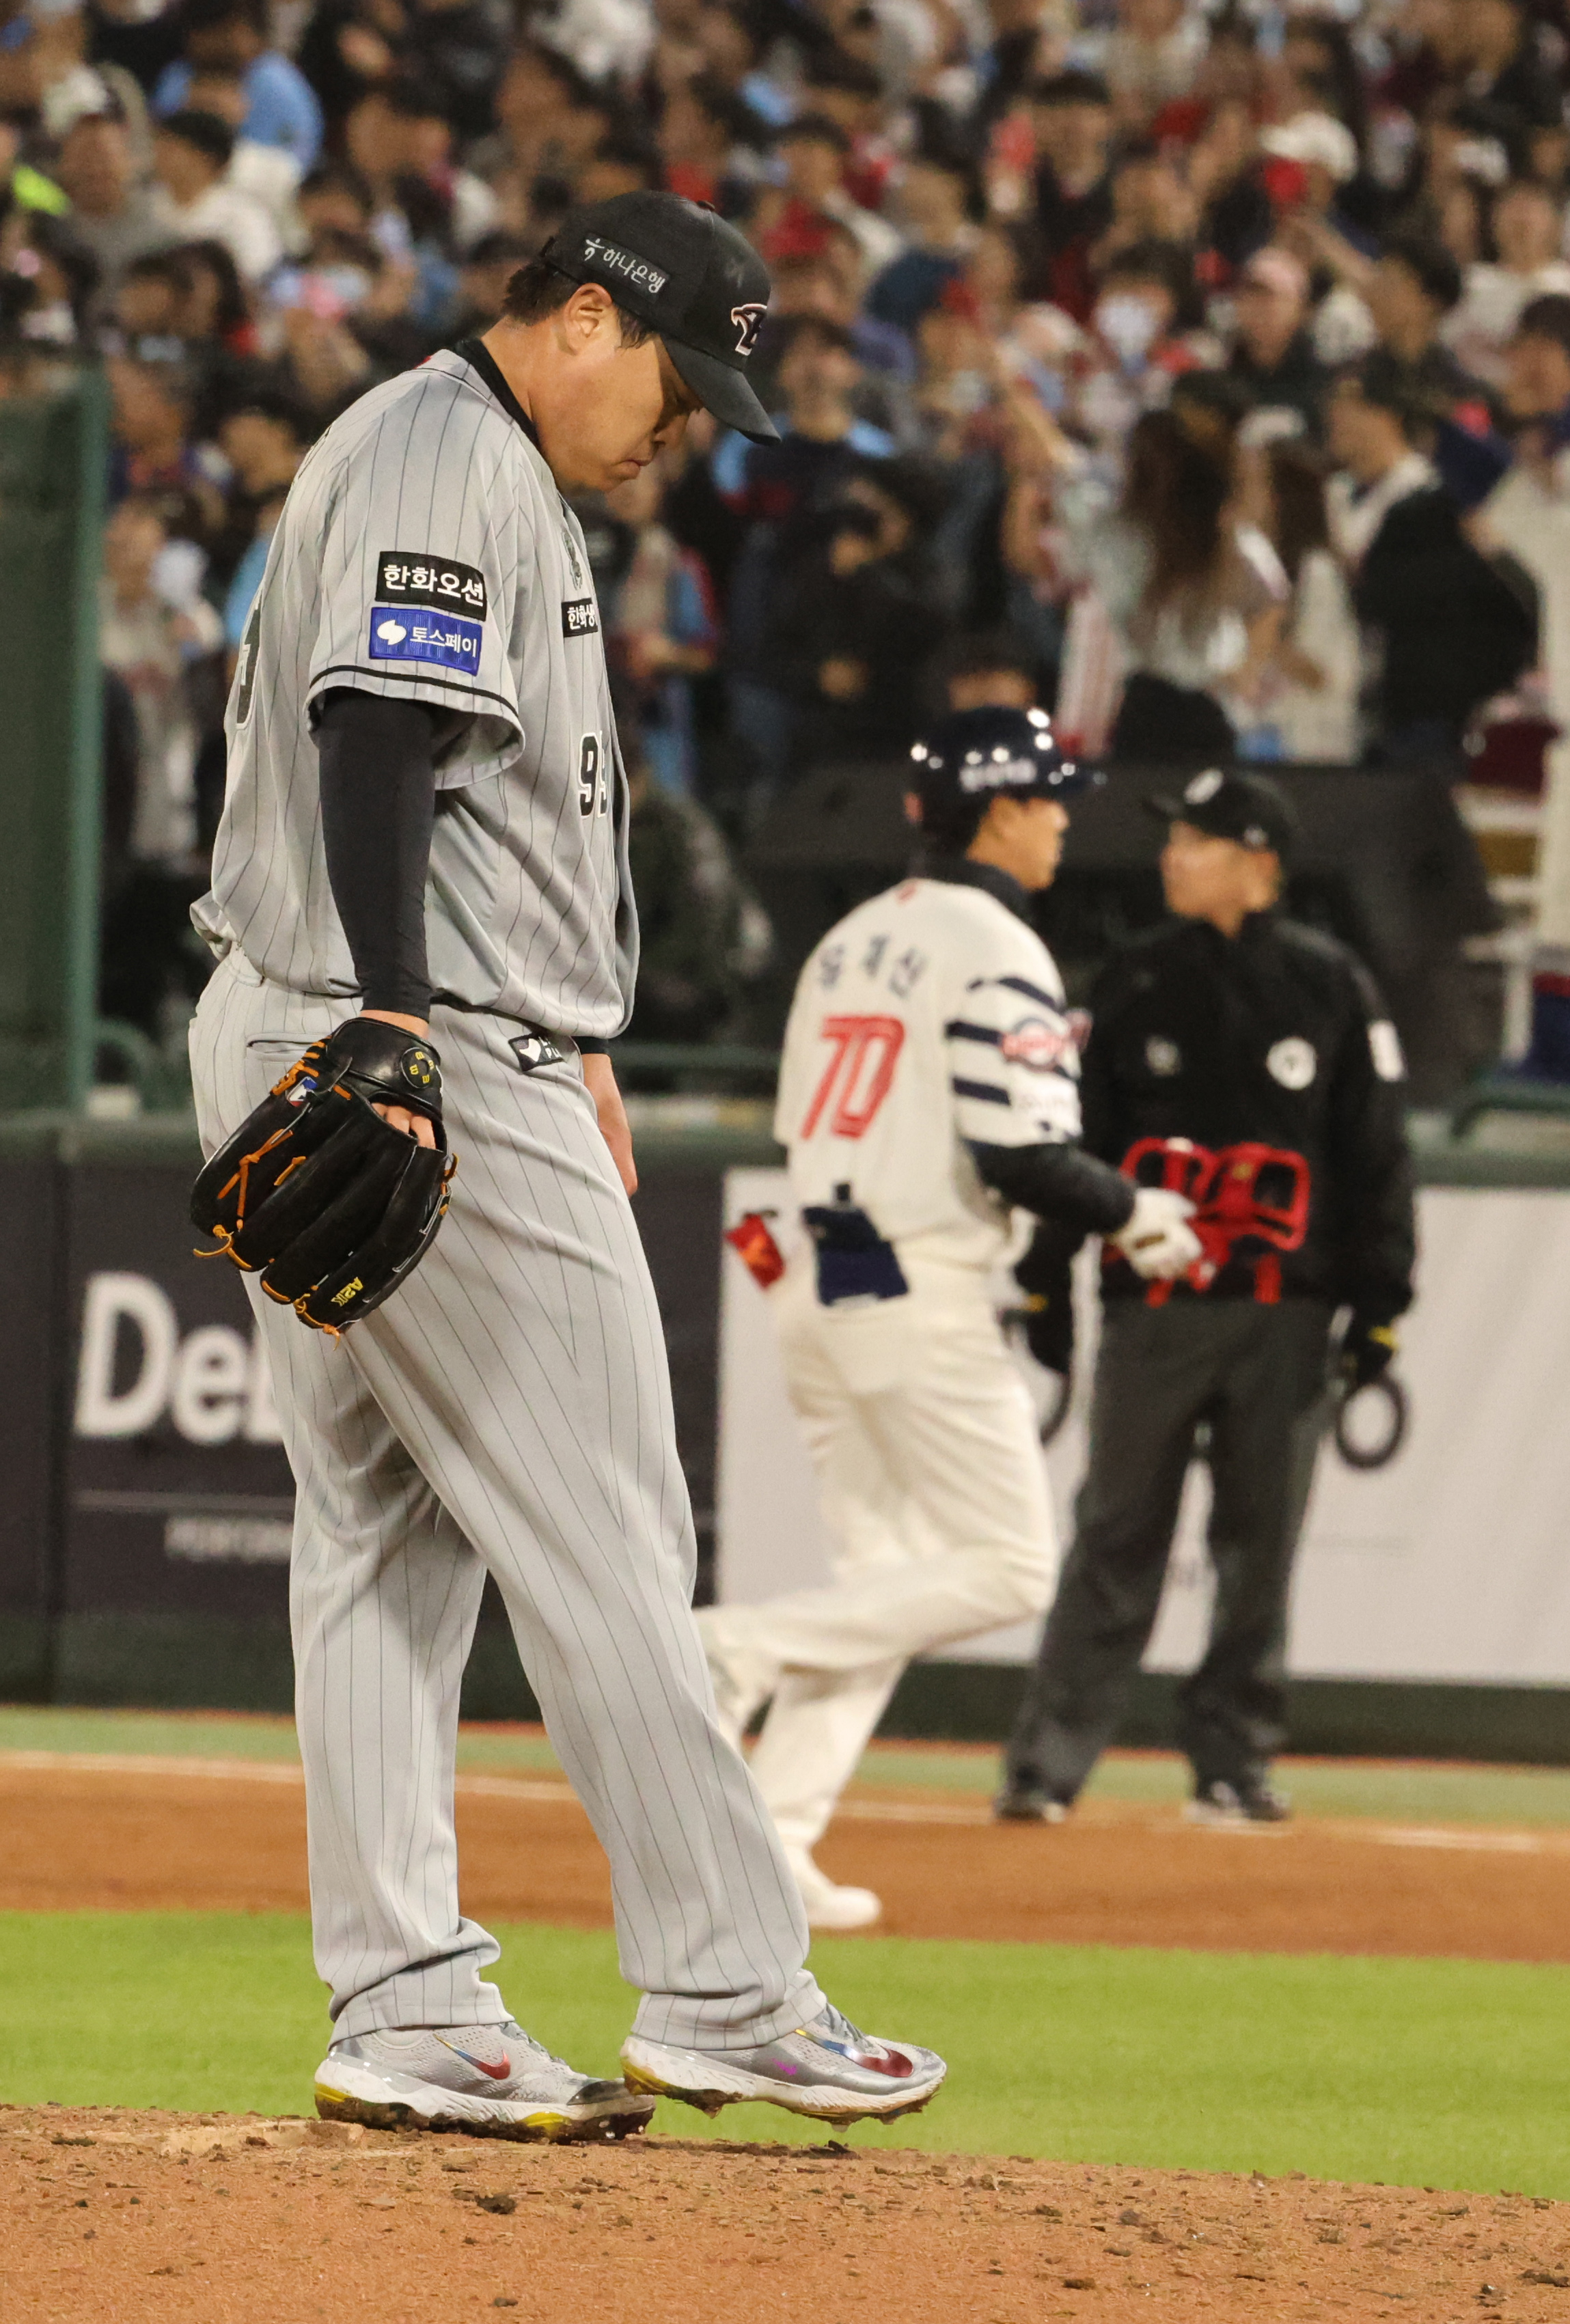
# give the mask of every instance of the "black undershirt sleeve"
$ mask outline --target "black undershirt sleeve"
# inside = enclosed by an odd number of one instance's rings
[[[420,703],[369,696],[345,689],[326,696],[316,722],[324,843],[329,883],[361,988],[362,1008],[429,1019],[431,998],[425,932],[425,892],[435,807],[434,749],[440,714]]]
[[[1015,1148],[966,1141],[980,1177],[1013,1206],[1085,1232],[1114,1234],[1125,1225],[1133,1209],[1135,1189],[1128,1179],[1076,1144],[1045,1142]]]

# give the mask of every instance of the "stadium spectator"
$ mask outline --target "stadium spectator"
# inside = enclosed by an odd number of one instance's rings
[[[630,713],[637,721],[651,776],[661,789],[674,797],[689,797],[696,788],[697,761],[692,679],[714,669],[720,631],[710,577],[697,554],[681,545],[659,518],[667,478],[662,462],[655,462],[608,497],[614,515],[633,528],[634,539],[628,567],[607,612],[607,650],[626,692]]]
[[[1482,703],[1513,681],[1530,658],[1534,631],[1531,616],[1464,535],[1461,510],[1414,440],[1429,417],[1407,365],[1381,349],[1338,383],[1329,401],[1328,441],[1341,469],[1330,484],[1333,539],[1348,568],[1359,617],[1377,645],[1372,702],[1380,761],[1458,775],[1465,723]]]
[[[486,134],[495,124],[494,93],[504,62],[506,38],[496,14],[479,0],[410,0],[400,52],[401,69],[428,89],[457,141],[474,140]]]
[[[1503,394],[1516,429],[1516,463],[1477,513],[1470,529],[1473,544],[1485,553],[1508,552],[1528,571],[1538,588],[1541,652],[1548,715],[1559,731],[1547,753],[1543,823],[1537,860],[1539,897],[1534,953],[1531,1037],[1522,1070],[1529,1075],[1570,1083],[1570,296],[1552,295],[1535,300],[1522,312],[1509,353]]]
[[[865,294],[865,309],[871,316],[909,335],[963,272],[975,238],[974,172],[959,155],[919,152],[908,163],[900,180],[898,201],[900,219],[909,238],[906,248],[874,276]]]
[[[283,255],[278,226],[260,200],[228,179],[236,140],[228,124],[213,115],[182,111],[160,121],[154,143],[152,213],[171,241],[217,240],[229,251],[245,279],[253,282],[271,272]]]
[[[825,115],[801,115],[785,124],[774,135],[774,150],[784,173],[780,186],[763,191],[751,222],[759,249],[771,262],[779,257],[814,254],[825,247],[831,225],[836,223],[851,231],[868,265],[878,268],[891,260],[900,248],[900,234],[887,219],[862,207],[846,189],[845,178],[852,141],[836,121]]]
[[[1557,125],[1563,121],[1563,94],[1537,42],[1535,18],[1525,0],[1467,0],[1467,5],[1453,12],[1460,20],[1464,93],[1472,101],[1513,115],[1521,127]]]
[[[1277,558],[1289,591],[1274,644],[1257,669],[1251,696],[1235,696],[1228,707],[1242,733],[1242,755],[1310,763],[1352,763],[1360,751],[1361,643],[1358,622],[1342,569],[1330,546],[1324,460],[1300,440],[1279,436],[1265,444],[1241,451],[1240,511],[1259,527]]]
[[[1116,26],[1104,46],[1104,70],[1120,120],[1126,129],[1144,129],[1168,101],[1186,97],[1194,87],[1205,56],[1206,38],[1203,17],[1184,0],[1119,0]]]
[[[189,110],[218,118],[233,132],[234,142],[225,181],[257,200],[271,217],[282,241],[287,244],[295,231],[294,199],[304,171],[298,156],[284,146],[262,143],[245,132],[249,107],[242,75],[215,67],[200,67],[192,72],[189,86]]]
[[[1526,305],[1542,296],[1570,293],[1570,266],[1563,254],[1565,226],[1562,206],[1543,184],[1519,178],[1501,188],[1491,205],[1490,229],[1498,256],[1492,262],[1479,258],[1466,268],[1463,295],[1445,318],[1442,336],[1464,365],[1497,385],[1503,369],[1503,351]]]
[[[1152,0],[829,0],[819,9],[754,9],[735,0],[561,0],[522,14],[485,0],[91,0],[87,9],[23,12],[0,42],[0,281],[5,318],[53,350],[98,342],[111,362],[116,409],[113,492],[154,494],[170,530],[209,553],[204,596],[240,622],[292,436],[273,480],[243,479],[272,398],[306,438],[357,395],[494,317],[511,269],[541,246],[572,202],[660,184],[718,204],[769,257],[777,291],[751,369],[783,433],[776,447],[703,430],[643,484],[635,526],[589,510],[639,639],[660,638],[694,663],[646,671],[641,704],[659,783],[694,784],[738,825],[824,750],[864,750],[898,728],[898,616],[911,638],[1012,629],[1044,700],[1098,701],[1121,750],[1390,756],[1430,751],[1453,768],[1482,684],[1519,649],[1494,568],[1459,527],[1487,504],[1510,531],[1551,536],[1556,337],[1516,327],[1547,296],[1569,295],[1570,35],[1544,0],[1356,0],[1276,10]],[[1425,511],[1445,533],[1443,595],[1425,639],[1380,592],[1388,557]],[[894,516],[876,513],[869,471],[916,453],[933,488]],[[1452,641],[1439,711],[1415,716],[1416,676],[1442,637]],[[1312,449],[1336,441],[1330,548],[1320,539]],[[1330,383],[1377,350],[1386,369],[1373,397]],[[1362,701],[1352,699],[1350,596],[1366,630]],[[864,693],[823,694],[825,661],[865,670]],[[821,652],[833,607],[859,650]],[[700,621],[685,600],[700,567],[712,589]]]
[[[1126,675],[1111,749],[1116,760],[1199,765],[1232,755],[1236,737],[1222,700],[1225,693],[1249,693],[1275,641],[1283,588],[1274,558],[1263,565],[1235,521],[1233,457],[1226,425],[1207,410],[1145,413],[1131,433],[1126,482],[1114,509],[1065,442],[1057,444],[1057,512],[1066,537],[1065,566],[1094,590],[1116,634]]]
[[[1368,297],[1381,346],[1403,367],[1411,392],[1436,413],[1453,411],[1457,405],[1486,406],[1486,392],[1458,361],[1442,337],[1444,323],[1461,300],[1462,277],[1455,260],[1441,244],[1400,235],[1388,240],[1369,278]]]
[[[1256,252],[1242,266],[1235,290],[1235,339],[1227,367],[1257,408],[1292,412],[1307,433],[1318,434],[1328,374],[1316,355],[1307,325],[1310,287],[1307,271],[1291,253],[1272,246]]]
[[[699,73],[667,94],[658,142],[665,184],[670,190],[716,208],[727,217],[742,210],[758,173],[757,148],[764,127],[744,101],[714,75]]]
[[[80,240],[93,253],[106,281],[113,285],[129,263],[169,244],[170,231],[139,171],[127,124],[115,113],[81,114],[63,136],[55,162],[57,179],[71,207],[72,223]]]
[[[247,138],[289,150],[305,171],[319,158],[322,136],[322,111],[312,87],[294,63],[269,46],[263,0],[187,0],[180,11],[185,56],[164,69],[153,91],[153,110],[165,118],[189,108],[191,75],[204,66],[241,75],[248,106],[243,129]]]
[[[280,394],[261,391],[236,403],[217,425],[217,443],[231,471],[225,533],[214,554],[215,576],[226,584],[222,609],[226,638],[231,650],[237,650],[265,563],[266,553],[282,503],[309,440],[309,423],[297,408]]]
[[[922,471],[889,463],[852,484],[817,526],[801,531],[775,586],[772,616],[773,658],[792,711],[788,729],[792,751],[804,763],[892,757],[906,748],[922,715],[922,675],[945,638],[947,623],[924,565],[919,530]]]
[[[1109,91],[1101,78],[1082,70],[1066,70],[1039,82],[1031,93],[1030,118],[1039,161],[1034,181],[1035,216],[1048,256],[1050,293],[1055,301],[1077,321],[1086,321],[1094,298],[1089,255],[1112,222],[1110,158],[1113,120]]]
[[[1113,457],[1120,454],[1140,414],[1166,405],[1177,378],[1218,363],[1223,348],[1211,335],[1184,327],[1193,316],[1194,294],[1189,254],[1181,244],[1150,242],[1131,245],[1113,255],[1099,274],[1091,337],[1067,370],[1066,415],[1093,442]]]
[[[956,641],[943,659],[943,703],[951,712],[993,706],[1028,709],[1036,706],[1039,696],[1034,659],[1025,641],[1006,632],[972,633]]]
[[[100,621],[100,658],[128,688],[134,713],[135,748],[128,798],[114,802],[107,840],[104,952],[100,999],[105,1014],[132,1023],[154,1038],[167,1030],[163,1012],[171,1004],[189,1010],[206,973],[192,950],[188,913],[204,879],[199,843],[197,768],[203,733],[199,702],[199,667],[223,641],[219,618],[200,593],[201,559],[171,537],[157,502],[129,496],[115,508],[106,529]]]
[[[5,237],[5,259],[13,281],[25,289],[24,307],[20,327],[24,337],[61,348],[76,348],[83,344],[100,274],[97,261],[67,219],[47,213],[26,211],[9,223]]]
[[[113,444],[109,484],[111,503],[134,495],[155,506],[170,535],[205,544],[222,525],[222,501],[208,474],[191,430],[198,385],[189,368],[174,362],[123,355],[112,359],[108,368],[113,406]]]

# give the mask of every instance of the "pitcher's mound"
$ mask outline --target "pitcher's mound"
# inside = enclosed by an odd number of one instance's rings
[[[1435,2324],[1497,2312],[1522,2324],[1570,2319],[1570,2207],[1529,2200],[959,2156],[642,2138],[618,2148],[521,2147],[304,2121],[52,2107],[0,2107],[0,2317],[32,2324],[189,2318],[193,2324],[305,2324],[360,2315],[379,2324],[477,2324],[502,2310],[525,2324],[591,2317],[609,2324],[770,2324],[799,2318],[823,2324],[1025,2324],[1069,2316],[1122,2324],[1155,2314],[1215,2324],[1384,2316]]]

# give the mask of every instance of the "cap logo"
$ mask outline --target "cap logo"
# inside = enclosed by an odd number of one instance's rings
[[[966,752],[956,771],[960,789],[968,794],[1015,786],[1033,786],[1043,779],[1042,770],[1027,760],[1016,757],[1001,746],[987,753],[974,750]]]
[[[1219,770],[1212,769],[1196,775],[1187,786],[1183,797],[1189,805],[1202,805],[1213,798],[1223,787],[1224,778]]]
[[[732,308],[729,317],[736,329],[736,354],[744,360],[753,352],[767,309],[765,302],[750,302]]]
[[[585,254],[591,262],[611,272],[623,275],[633,285],[657,296],[664,288],[669,279],[668,273],[623,248],[606,242],[597,235],[585,237]]]

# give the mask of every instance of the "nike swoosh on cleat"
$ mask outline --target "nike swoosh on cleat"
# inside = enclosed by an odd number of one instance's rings
[[[488,2064],[450,2043],[445,2043],[455,2055],[491,2080],[499,2081],[510,2078],[513,2071],[510,2060],[505,2057],[500,2065]]]
[[[899,2079],[910,2076],[913,2070],[910,2060],[900,2053],[888,2051],[878,2052],[858,2052],[840,2043],[820,2041],[819,2045],[842,2056],[864,2070]]]

